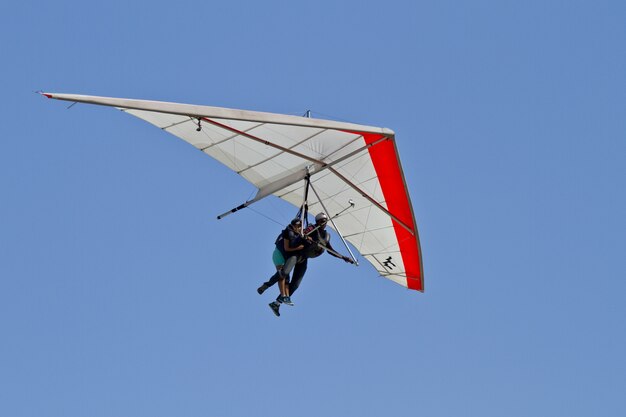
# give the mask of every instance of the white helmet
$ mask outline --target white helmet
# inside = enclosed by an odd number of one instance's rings
[[[328,220],[328,218],[326,214],[322,212],[321,212],[315,216],[315,219],[316,223],[326,223]]]

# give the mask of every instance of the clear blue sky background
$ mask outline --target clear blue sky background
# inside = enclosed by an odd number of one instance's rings
[[[626,410],[626,243],[626,3],[619,1],[295,1],[87,2],[6,1],[0,8],[2,75],[0,178],[0,415],[13,417],[124,416],[495,416],[618,416]],[[172,101],[293,114],[312,109],[315,115],[394,129],[421,236],[427,292],[412,292],[379,277],[365,261],[358,269],[326,255],[312,263],[293,306],[276,319],[266,306],[274,294],[256,295],[255,288],[273,271],[270,255],[279,226],[250,209],[218,222],[214,216],[246,199],[255,190],[238,176],[174,137],[114,109],[52,101],[32,93],[38,90]],[[256,206],[260,213],[286,223],[295,210],[273,198]]]

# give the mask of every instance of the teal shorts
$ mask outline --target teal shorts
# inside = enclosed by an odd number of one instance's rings
[[[272,259],[275,266],[281,266],[285,264],[285,260],[281,252],[276,248],[275,247],[272,257]]]

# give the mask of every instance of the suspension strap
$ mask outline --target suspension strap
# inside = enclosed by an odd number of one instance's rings
[[[309,225],[308,218],[308,194],[310,186],[310,174],[307,173],[304,179],[305,182],[303,202],[296,215],[296,217],[301,219],[303,227],[302,228],[302,232]]]

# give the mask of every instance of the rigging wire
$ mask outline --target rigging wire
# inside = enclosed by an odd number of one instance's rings
[[[315,110],[307,110],[308,111],[304,114],[309,115],[304,117],[314,117],[311,115],[316,115],[321,116],[328,119],[328,120],[332,120],[349,123],[364,124],[364,123],[357,121],[348,119],[334,115],[325,114],[317,111]]]
[[[269,216],[249,206],[245,207],[253,212],[273,222],[281,226],[284,226],[284,224]],[[255,193],[256,192],[252,191],[251,192],[247,200],[250,200]]]
[[[366,124],[366,123],[358,121],[347,119],[343,117],[332,115],[327,114],[316,111],[317,110],[308,109],[304,113],[298,112],[299,113],[293,112],[289,112],[283,113],[288,115],[297,116],[308,118],[320,118],[313,115],[321,116],[327,120],[331,120],[348,123],[359,124]]]
[[[281,227],[285,226],[284,224],[280,222],[269,216],[268,216],[261,212],[249,206],[246,208],[263,217],[281,226]]]

